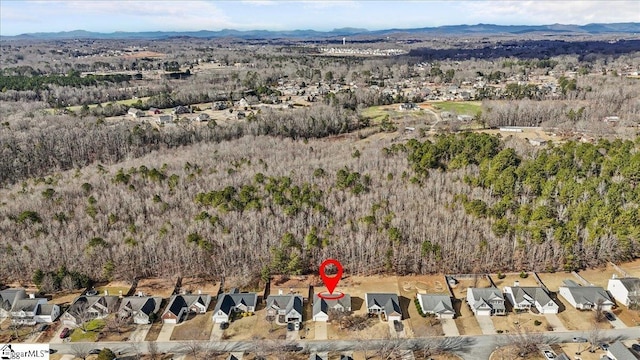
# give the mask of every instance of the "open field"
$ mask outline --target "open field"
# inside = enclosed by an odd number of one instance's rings
[[[203,294],[209,294],[214,298],[217,296],[220,289],[220,282],[199,278],[183,278],[181,284],[181,289],[189,293],[197,294],[200,290]],[[215,301],[212,301],[212,306],[215,306]]]
[[[521,127],[522,132],[504,132],[497,129],[490,129],[478,130],[477,132],[489,134],[494,135],[499,135],[505,138],[511,136],[521,139],[540,139],[557,142],[563,140],[563,138],[546,133],[542,128],[533,128]]]
[[[528,312],[524,312],[517,314],[509,311],[506,316],[491,316],[494,326],[496,330],[502,330],[505,332],[511,333],[517,330],[518,328],[527,330],[533,332],[543,332],[547,331],[548,323],[543,315],[539,315]],[[539,326],[534,324],[536,320],[540,322]]]
[[[415,298],[416,293],[445,294],[449,294],[449,292],[444,275],[440,274],[436,275],[426,275],[404,276],[398,277],[398,285],[400,290],[408,293],[412,293]]]
[[[492,279],[496,286],[502,291],[504,287],[510,286],[514,286],[514,283],[518,282],[520,287],[527,287],[529,286],[534,287],[538,286],[533,276],[529,274],[526,278],[521,278],[518,273],[510,273],[508,274],[503,274],[506,276],[502,279],[499,279],[497,274],[490,275]]]
[[[372,125],[378,125],[387,114],[390,120],[396,122],[397,124],[406,126],[431,124],[436,120],[431,111],[425,111],[424,108],[431,108],[430,104],[420,104],[421,110],[413,110],[402,111],[398,110],[400,104],[395,104],[391,105],[387,105],[375,106],[364,109],[362,113],[362,116],[370,119]]]
[[[565,272],[557,272],[555,273],[538,273],[538,275],[544,284],[549,290],[553,292],[557,292],[560,286],[563,285],[563,281],[567,279],[577,281],[577,280],[571,273]]]
[[[618,272],[610,265],[609,264],[604,268],[598,268],[582,270],[577,273],[584,278],[590,283],[607,289],[608,284],[608,280],[612,278],[613,275],[619,276]]]
[[[443,111],[454,112],[459,115],[475,115],[482,110],[482,103],[479,101],[444,101],[440,102],[428,102],[436,110]]]
[[[148,97],[143,97],[139,98],[136,98],[120,100],[116,101],[106,102],[99,104],[92,104],[88,105],[88,108],[91,109],[96,107],[99,105],[103,106],[101,107],[106,107],[107,105],[112,103],[130,106],[138,102],[139,101],[146,101],[150,98]],[[75,112],[79,111],[83,106],[82,105],[79,105],[75,106],[70,106],[65,108],[69,110]],[[51,112],[55,111],[55,109],[49,109],[46,111]]]
[[[105,284],[98,284],[94,287],[98,294],[105,294],[105,290],[107,295],[112,295],[119,296],[121,295],[125,297],[131,288],[131,284],[127,282],[123,281],[113,281]]]
[[[639,277],[640,277],[640,259],[634,260],[636,261],[620,264],[617,265],[632,276]]]
[[[146,295],[153,296],[158,296],[162,298],[168,298],[172,295],[175,288],[176,283],[176,279],[152,278],[138,280],[138,284],[135,290],[136,294],[141,292]]]
[[[209,311],[204,314],[190,314],[186,321],[176,325],[171,336],[170,340],[209,340],[213,325],[214,327],[212,316],[213,312]]]

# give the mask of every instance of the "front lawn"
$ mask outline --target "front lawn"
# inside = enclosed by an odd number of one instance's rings
[[[105,321],[102,319],[94,319],[85,324],[86,333],[80,328],[76,328],[70,336],[70,342],[97,342],[99,334],[105,325]]]

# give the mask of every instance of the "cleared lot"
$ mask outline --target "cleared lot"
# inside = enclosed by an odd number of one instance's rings
[[[173,294],[176,284],[176,279],[156,278],[140,279],[135,290],[136,294],[141,292],[146,295],[154,296],[158,296],[164,298],[169,298]]]

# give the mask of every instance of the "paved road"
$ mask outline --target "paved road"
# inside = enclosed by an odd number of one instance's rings
[[[346,340],[305,340],[294,342],[309,352],[350,351],[375,350],[383,347],[391,341],[396,341],[401,349],[417,349],[434,346],[436,344],[442,348],[456,353],[464,359],[475,360],[488,359],[491,353],[498,347],[506,343],[508,339],[507,335],[499,334],[489,335],[446,337],[439,337],[404,339]],[[255,341],[200,341],[203,347],[225,352],[253,352],[256,346]],[[636,327],[623,329],[610,329],[601,331],[601,341],[632,339],[637,338],[640,330]],[[148,353],[148,342],[133,343],[113,342],[100,342],[100,346],[109,348],[117,352],[122,350],[124,354],[131,353],[133,346],[141,353]],[[546,342],[551,343],[571,342],[574,336],[584,336],[584,331],[570,331],[566,332],[545,333]],[[173,341],[157,342],[159,352],[176,353],[181,346],[181,342]],[[76,344],[63,343],[65,344],[51,344],[51,348],[55,349],[64,354],[70,354]],[[96,347],[92,344],[85,344],[89,347]]]

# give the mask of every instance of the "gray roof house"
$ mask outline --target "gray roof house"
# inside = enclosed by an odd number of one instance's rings
[[[31,325],[37,324],[35,317],[40,305],[48,303],[46,298],[36,298],[31,296],[31,297],[24,299],[16,299],[10,312],[12,320],[12,323],[16,324]]]
[[[186,319],[187,315],[190,313],[205,313],[210,305],[211,299],[211,295],[207,294],[179,294],[171,297],[166,309],[162,316],[163,323],[171,323],[176,324]]]
[[[617,360],[635,360],[637,359],[635,355],[622,343],[619,341],[615,341],[617,342],[612,343],[607,350],[607,355],[610,359]]]
[[[12,308],[17,300],[23,299],[27,297],[25,289],[19,288],[7,288],[9,289],[0,290],[0,318],[4,318],[9,316]]]
[[[302,322],[303,306],[303,298],[299,295],[270,295],[267,299],[267,303],[266,307],[267,311],[267,317],[276,317],[276,323],[297,323]]]
[[[254,312],[257,304],[257,293],[240,293],[235,289],[230,293],[224,293],[219,296],[212,315],[214,323],[220,323],[229,322],[233,312]]]
[[[402,320],[402,312],[399,303],[398,295],[393,293],[365,293],[365,302],[368,313],[373,314],[384,314],[388,321]]]
[[[72,326],[76,326],[81,325],[82,322],[89,319],[104,318],[115,310],[120,297],[114,296],[103,296],[105,295],[93,296],[82,295],[77,297],[69,308],[61,317],[64,324]]]
[[[619,278],[614,277],[608,281],[608,285],[607,289],[611,295],[615,298],[616,301],[628,307],[631,305],[640,305],[640,278],[629,277]]]
[[[499,289],[495,287],[489,288],[467,288],[467,296],[466,300],[471,309],[476,316],[505,315],[506,311],[503,294]]]
[[[350,295],[346,294],[340,299],[327,299],[319,297],[316,293],[313,300],[312,317],[313,321],[323,321],[325,322],[329,320],[329,312],[333,310],[337,311],[346,312],[347,314],[351,312],[351,299]]]
[[[559,294],[569,302],[573,306],[577,309],[584,310],[596,310],[599,304],[601,304],[601,310],[611,310],[615,304],[607,292],[602,287],[594,286],[581,286],[571,280],[564,280],[564,285],[559,287]]]
[[[149,324],[152,322],[150,317],[158,312],[161,304],[162,298],[158,297],[144,296],[129,296],[122,299],[118,314],[121,318],[131,318],[135,324]]]
[[[424,314],[432,314],[439,318],[448,319],[453,319],[455,315],[455,311],[452,304],[451,298],[449,295],[441,294],[418,294],[417,297],[420,306]]]
[[[514,309],[527,310],[534,306],[541,314],[557,314],[559,310],[558,305],[552,300],[547,292],[541,287],[526,287],[515,286],[511,287],[505,287],[504,292],[505,296],[513,306]]]

